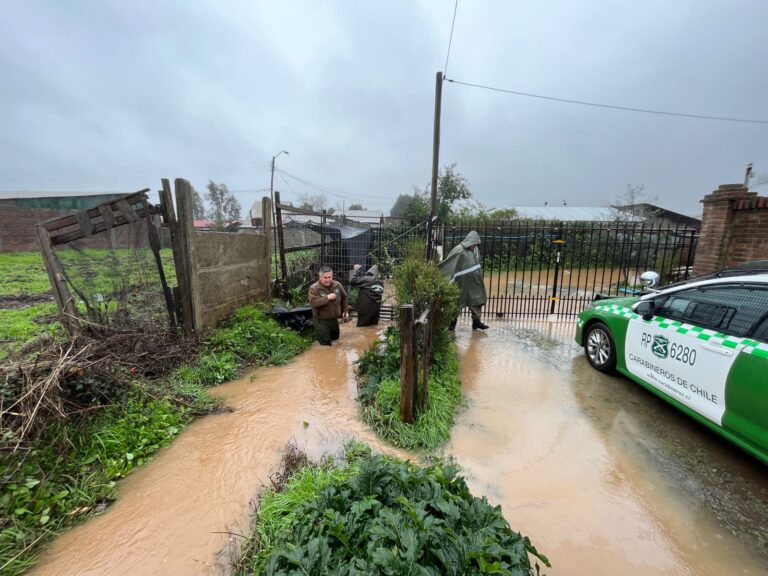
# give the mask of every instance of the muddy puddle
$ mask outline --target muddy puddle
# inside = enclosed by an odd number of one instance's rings
[[[533,323],[517,325],[497,324],[486,334],[459,329],[458,343],[462,352],[462,380],[470,402],[455,428],[449,450],[467,471],[474,492],[486,494],[493,503],[500,504],[511,525],[529,536],[554,564],[549,574],[693,575],[768,574],[768,480],[763,467],[623,378],[606,376],[591,369],[571,339],[573,324]]]
[[[603,376],[590,368],[572,341],[572,323],[525,322],[514,324],[497,322],[487,333],[471,332],[464,323],[457,331],[467,403],[446,449],[463,466],[473,491],[500,505],[513,527],[528,535],[554,565],[546,574],[689,575],[768,574],[768,476],[763,468],[623,378]],[[214,389],[236,411],[207,417],[193,424],[149,464],[122,482],[118,501],[105,513],[59,538],[33,574],[58,575],[177,575],[227,573],[229,541],[247,532],[253,498],[277,465],[286,442],[293,439],[314,458],[336,450],[353,435],[381,450],[380,444],[358,419],[352,363],[376,336],[375,330],[344,327],[341,345],[331,348],[313,347],[288,366],[256,370],[246,378]]]
[[[247,535],[252,502],[261,486],[269,483],[269,475],[275,471],[287,442],[293,440],[313,458],[338,450],[348,438],[356,437],[382,450],[376,439],[357,418],[356,387],[351,364],[376,337],[376,328],[344,328],[341,345],[330,348],[315,345],[287,366],[259,369],[245,378],[213,389],[214,394],[225,399],[234,412],[208,416],[192,424],[168,447],[160,451],[151,463],[121,482],[118,500],[103,514],[59,537],[33,574],[40,575],[117,576],[223,574],[229,573],[230,538],[239,539],[225,532]]]

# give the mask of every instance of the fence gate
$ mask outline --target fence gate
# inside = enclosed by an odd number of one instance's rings
[[[419,253],[425,255],[427,230],[426,222],[405,219],[380,217],[365,219],[350,219],[339,213],[315,212],[280,203],[279,194],[276,194],[276,209],[275,254],[273,258],[274,276],[282,279],[283,295],[297,303],[305,296],[309,285],[316,280],[319,267],[325,265],[333,269],[335,278],[347,286],[350,272],[355,264],[360,264],[365,270],[376,264],[385,279],[385,291],[381,317],[394,319],[393,313],[394,296],[390,280],[396,266],[408,255]],[[354,305],[354,290],[351,298]]]
[[[491,317],[527,316],[531,317],[572,316],[582,311],[597,295],[616,296],[639,294],[641,287],[639,277],[644,271],[653,270],[659,273],[663,284],[689,278],[692,269],[699,230],[680,226],[663,226],[634,222],[569,223],[520,221],[494,224],[457,222],[446,224],[437,231],[438,244],[442,244],[442,254],[446,254],[472,230],[477,231],[482,241],[480,249],[488,300],[483,313]]]

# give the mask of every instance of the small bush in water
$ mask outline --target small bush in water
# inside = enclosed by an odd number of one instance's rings
[[[379,436],[396,446],[413,450],[434,449],[448,441],[457,411],[463,402],[457,356],[453,342],[442,332],[435,333],[433,344],[433,362],[429,377],[429,406],[425,411],[417,414],[413,424],[403,423],[400,419],[400,377],[399,334],[393,326],[386,330],[383,340],[375,342],[371,348],[364,353],[358,362],[358,374],[361,379],[358,396],[362,406],[363,419],[374,429]]]
[[[497,574],[527,576],[533,573],[529,553],[549,567],[548,559],[535,549],[528,538],[512,530],[498,507],[491,506],[486,499],[473,497],[455,465],[443,463],[423,468],[391,458],[367,455],[362,457],[340,464],[303,468],[290,479],[282,492],[270,492],[264,496],[256,515],[257,540],[242,563],[248,572],[278,576],[299,575],[468,575]]]

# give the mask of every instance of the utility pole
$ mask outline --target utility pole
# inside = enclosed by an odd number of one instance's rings
[[[287,150],[282,150],[272,157],[271,162],[270,196],[272,203],[272,212],[271,216],[272,220],[272,228],[275,232],[277,228],[276,223],[276,212],[274,190],[274,181],[275,159],[282,154],[290,155]],[[275,278],[278,274],[277,251],[277,239],[273,238],[273,250],[275,265]],[[266,216],[262,214],[262,219]]]
[[[434,124],[433,151],[430,211],[429,220],[427,226],[427,244],[426,249],[427,255],[427,259],[431,261],[433,254],[433,231],[434,221],[437,211],[437,198],[439,159],[440,135],[441,102],[442,96],[443,74],[439,70],[436,74],[435,99]]]

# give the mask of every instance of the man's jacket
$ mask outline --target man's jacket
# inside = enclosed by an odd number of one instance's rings
[[[458,302],[459,309],[469,306],[482,305],[486,303],[487,297],[481,266],[475,254],[471,247],[480,243],[480,239],[476,231],[471,231],[461,243],[452,249],[442,262],[438,265],[441,272],[448,279],[457,283],[461,291]]]
[[[313,316],[316,318],[326,320],[338,319],[342,313],[348,312],[347,295],[343,287],[339,282],[334,280],[330,287],[326,288],[319,283],[319,281],[311,285],[309,289],[309,302],[312,309]],[[332,292],[336,294],[336,299],[332,301],[328,301],[328,295]]]

